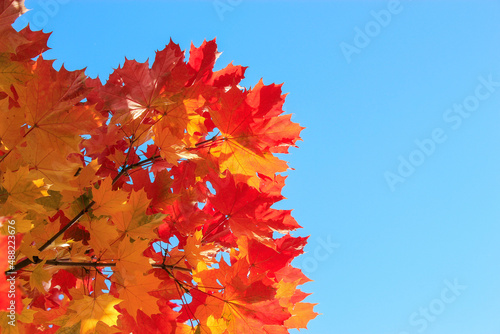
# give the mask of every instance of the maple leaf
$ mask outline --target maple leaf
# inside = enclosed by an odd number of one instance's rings
[[[24,133],[22,137],[14,136],[15,140],[6,143],[11,151],[16,149],[27,164],[34,168],[37,178],[45,178],[47,183],[52,184],[53,190],[66,189],[68,181],[73,175],[78,167],[75,163],[69,165],[67,159],[69,154],[79,153],[78,145],[83,140],[80,136],[101,123],[102,117],[92,107],[75,104],[84,97],[84,93],[89,90],[85,85],[85,76],[82,71],[69,72],[63,68],[59,71],[55,71],[52,66],[53,61],[47,61],[39,57],[33,67],[33,78],[24,85],[16,89],[17,101],[17,108],[12,108],[17,114],[24,115],[24,119],[12,122],[24,122],[20,130]]]
[[[76,287],[77,279],[74,275],[69,272],[65,270],[61,269],[55,274],[54,275],[51,280],[51,285],[54,286],[58,286],[62,289],[60,290],[69,296],[69,289]]]
[[[0,3],[0,27],[9,26],[14,23],[16,19],[27,11],[27,9],[24,5],[24,0],[8,0]]]
[[[160,124],[154,128],[155,137],[154,135],[155,144],[159,147],[161,156],[168,162],[174,165],[177,165],[177,161],[181,159],[190,159],[199,158],[196,154],[188,151],[187,146],[180,140],[175,137],[172,133],[169,127],[160,128]]]
[[[253,239],[243,238],[237,242],[243,246],[244,252],[248,257],[248,262],[252,264],[252,270],[255,270],[259,272],[267,272],[265,271],[275,272],[288,265],[294,258],[303,253],[303,249],[307,243],[307,238],[299,237],[295,238],[287,234],[287,235],[275,241],[275,247],[270,248],[260,243]]]
[[[207,224],[207,231],[205,240],[210,241],[213,237],[206,237],[211,233],[220,232],[225,229],[230,231],[236,237],[246,236],[250,238],[254,238],[260,242],[274,248],[274,243],[272,239],[273,228],[268,221],[270,216],[277,219],[277,216],[270,207],[273,202],[261,194],[257,189],[252,187],[245,183],[236,183],[231,173],[225,172],[226,177],[222,179],[216,178],[212,179],[212,184],[217,194],[209,197],[209,205],[214,207],[217,211],[214,215],[216,219],[212,222]],[[278,222],[273,222],[272,225],[278,225]],[[285,216],[281,218],[284,220]]]
[[[275,157],[271,152],[286,153],[288,146],[294,146],[296,141],[300,139],[299,134],[303,128],[290,121],[290,116],[276,116],[283,112],[280,107],[283,102],[280,86],[265,86],[260,82],[252,91],[242,91],[236,87],[231,88],[220,97],[220,102],[211,106],[210,114],[215,125],[221,132],[221,138],[218,145],[210,151],[219,158],[221,171],[229,170],[232,174],[241,175],[249,180],[249,185],[258,186],[257,172],[271,177],[276,173],[285,171],[289,168],[286,163]]]
[[[43,262],[39,264],[38,264],[32,272],[30,276],[30,285],[38,290],[39,292],[44,293],[46,292],[46,287],[45,285],[49,282],[51,278],[51,274],[43,268]]]
[[[35,200],[43,196],[42,191],[44,188],[40,189],[40,187],[36,185],[35,179],[29,171],[29,167],[25,166],[16,171],[7,171],[2,176],[2,186],[4,190],[2,193],[0,190],[0,197],[4,203],[0,211],[0,215],[7,215],[10,213],[14,213],[19,210],[21,211],[25,211],[29,209],[43,210],[41,205],[34,203]]]
[[[152,268],[151,267],[148,259],[142,254],[148,245],[149,241],[147,240],[136,240],[132,243],[126,238],[119,244],[119,248],[115,250],[116,262],[116,270],[126,279],[134,281],[138,272],[143,273]]]
[[[125,280],[122,285],[118,290],[119,298],[123,300],[119,305],[123,308],[127,309],[128,313],[135,317],[139,309],[147,315],[151,315],[160,312],[157,302],[157,298],[149,293],[156,291],[161,281],[152,274],[147,274],[149,275],[140,276],[134,281]]]
[[[318,304],[306,303],[297,303],[290,311],[292,315],[290,318],[285,321],[285,325],[289,328],[294,328],[298,329],[302,328],[307,329],[307,323],[319,314],[313,311],[313,307]]]
[[[71,317],[66,322],[65,326],[69,327],[81,322],[80,333],[85,334],[94,332],[100,321],[109,326],[112,326],[116,324],[119,313],[114,306],[120,303],[121,300],[108,294],[103,294],[96,297],[92,296],[81,295],[70,303],[68,309],[71,313]]]
[[[113,222],[119,232],[126,235],[131,238],[135,239],[140,238],[153,238],[157,236],[153,232],[154,228],[161,224],[165,215],[161,214],[150,215],[146,214],[146,211],[149,206],[150,201],[147,197],[146,191],[142,190],[134,191],[130,194],[130,198],[126,204],[120,211],[116,212],[112,215]]]
[[[113,191],[112,180],[108,178],[103,181],[100,185],[98,189],[92,191],[93,197],[93,201],[96,203],[93,210],[95,216],[110,215],[118,211],[125,210],[128,196],[128,193],[118,189],[119,190]]]
[[[11,59],[18,62],[29,61],[31,59],[36,57],[49,49],[47,43],[50,33],[45,33],[42,31],[33,31],[27,26],[18,33],[27,40],[24,43],[18,46],[15,51],[15,55]]]
[[[208,41],[204,40],[202,44],[199,48],[195,47],[191,42],[190,55],[188,66],[193,77],[190,81],[194,81],[196,79],[210,77],[213,68],[216,60],[220,54],[217,51],[217,46],[214,40],[206,42]]]
[[[90,236],[89,244],[93,249],[96,254],[100,254],[105,252],[109,249],[109,245],[115,241],[119,239],[119,234],[115,226],[109,223],[107,217],[102,219],[94,220],[90,221],[86,220],[83,220],[79,223],[89,232]]]

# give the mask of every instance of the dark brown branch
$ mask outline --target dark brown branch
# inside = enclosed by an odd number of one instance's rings
[[[191,269],[180,267],[174,265],[156,264],[152,264],[152,267],[155,268],[167,269],[176,270],[191,272]]]
[[[59,260],[48,260],[44,263],[47,265],[66,267],[115,267],[117,262],[78,262]],[[159,268],[163,269],[176,270],[191,272],[191,269],[187,268],[180,267],[173,265],[155,264],[150,265],[154,268]],[[35,262],[33,262],[27,258],[27,265],[33,263],[37,264],[43,261],[37,257],[33,257]],[[17,268],[4,273],[7,275],[11,275],[16,272]],[[20,265],[24,260],[17,264]]]
[[[57,266],[74,267],[114,267],[116,266],[116,262],[107,263],[103,262],[81,262],[63,261],[51,260],[47,260],[44,264]]]

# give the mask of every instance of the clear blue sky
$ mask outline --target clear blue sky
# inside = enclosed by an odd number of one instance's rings
[[[311,235],[305,254],[294,262],[315,281],[304,286],[304,290],[315,293],[306,300],[319,304],[315,309],[323,314],[311,322],[306,333],[373,334],[500,334],[500,26],[498,1],[391,1],[289,1],[261,2],[230,0],[194,2],[188,1],[25,1],[33,10],[25,16],[35,28],[53,32],[46,57],[56,59],[70,69],[87,68],[87,74],[94,77],[98,74],[104,79],[125,57],[138,60],[153,59],[155,50],[163,48],[170,38],[184,49],[216,37],[222,55],[216,64],[219,69],[231,62],[249,67],[244,85],[253,87],[262,76],[266,84],[284,82],[284,91],[289,92],[284,108],[304,127],[303,140],[287,159],[296,170],[289,173],[282,208],[294,208],[294,216],[304,228],[297,235]]]

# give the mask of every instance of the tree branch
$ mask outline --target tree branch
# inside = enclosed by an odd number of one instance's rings
[[[79,262],[60,260],[48,260],[44,263],[47,265],[66,267],[115,267],[117,262]],[[173,265],[155,264],[150,265],[154,268],[168,269],[173,270],[177,270],[191,272],[191,269],[187,268],[180,267]],[[30,259],[26,259],[20,262],[17,266],[21,264],[21,263],[25,261],[27,262],[26,266],[32,263],[37,264],[43,261],[37,257],[34,257],[34,263]],[[12,275],[19,269],[15,268],[4,273],[7,275]]]

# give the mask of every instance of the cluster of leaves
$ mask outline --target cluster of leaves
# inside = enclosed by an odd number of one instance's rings
[[[274,154],[284,153],[300,139],[301,127],[290,121],[290,115],[282,115],[284,98],[279,85],[265,85],[261,82],[248,91],[237,85],[244,76],[245,67],[230,65],[214,73],[213,68],[218,55],[215,41],[205,42],[198,48],[191,46],[189,61],[184,61],[184,53],[172,41],[161,51],[157,51],[153,65],[128,60],[111,74],[105,86],[100,80],[87,78],[83,71],[54,70],[52,61],[43,58],[49,35],[26,28],[18,32],[10,26],[25,9],[22,0],[0,0],[0,224],[0,267],[7,277],[15,277],[16,326],[9,325],[7,289],[9,284],[2,280],[0,326],[3,333],[288,333],[289,328],[305,328],[308,321],[316,316],[312,304],[303,302],[307,295],[296,287],[308,281],[300,270],[291,266],[291,261],[303,251],[306,239],[288,234],[299,227],[289,211],[273,209],[271,205],[283,199],[281,192],[286,177],[278,175],[289,167]],[[7,261],[7,238],[15,235],[15,260]]]

